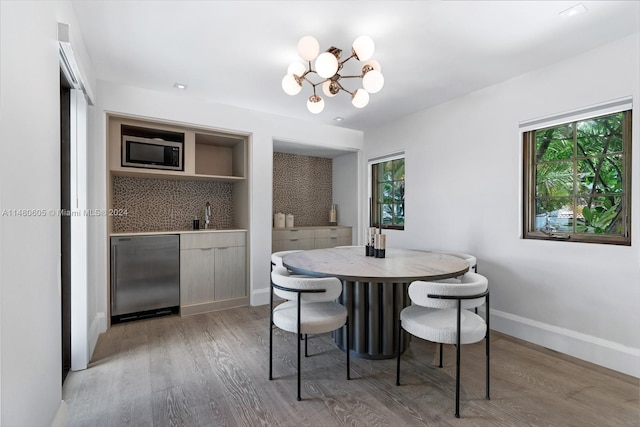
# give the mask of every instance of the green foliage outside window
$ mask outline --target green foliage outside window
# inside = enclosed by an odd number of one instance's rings
[[[590,241],[588,235],[610,236],[614,238],[610,243],[622,243],[631,242],[628,235],[629,199],[630,149],[630,133],[631,111],[626,111],[531,131],[525,133],[525,155],[530,161],[524,166],[529,168],[528,179],[529,214],[535,214],[535,220],[531,217],[526,219],[529,225],[528,232],[545,234],[564,233],[582,241]],[[597,241],[605,242],[606,238]]]
[[[382,219],[382,228],[404,229],[405,203],[404,204],[405,185],[405,163],[404,158],[400,158],[373,164],[372,167],[372,201],[373,199],[372,225],[378,227]]]

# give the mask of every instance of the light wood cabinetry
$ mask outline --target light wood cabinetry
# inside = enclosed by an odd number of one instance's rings
[[[209,180],[231,182],[244,181],[247,176],[247,135],[227,133],[210,129],[191,128],[183,126],[118,116],[110,116],[108,128],[109,154],[109,169],[112,174],[120,176],[147,177],[202,180]],[[122,154],[122,136],[132,129],[136,129],[136,135],[141,135],[152,139],[156,137],[161,138],[166,134],[170,134],[184,143],[184,170],[176,171],[122,166],[121,158]]]
[[[162,233],[169,232],[180,234],[180,315],[187,315],[240,306],[249,305],[247,255],[248,251],[246,234],[249,227],[249,179],[248,159],[250,134],[116,114],[109,114],[107,118],[107,184],[108,210],[114,209],[114,199],[124,194],[136,194],[141,205],[155,206],[159,204],[173,216],[174,209],[183,213],[192,200],[214,200],[218,195],[226,197],[224,206],[231,205],[228,209],[229,217],[220,222],[232,230],[191,232],[191,218],[187,223],[180,217],[149,227],[150,221],[158,219],[152,215],[145,216],[144,209],[131,209],[130,214],[136,216],[125,224],[134,228],[144,223],[146,229],[123,229],[122,222],[118,223],[118,229],[114,231],[114,220],[110,215],[107,219],[108,234],[154,232]],[[182,145],[182,170],[167,170],[144,167],[122,166],[123,136],[176,142]],[[117,179],[118,186],[114,185],[117,177],[142,178],[169,180],[195,181],[179,187],[200,191],[204,188],[208,191],[201,196],[194,196],[187,192],[173,198],[165,198],[159,203],[156,195],[137,191],[140,179]],[[202,225],[204,221],[201,215],[205,205],[198,203],[196,209]],[[226,184],[206,186],[197,185],[202,181],[220,182]],[[123,190],[123,185],[130,186]]]
[[[276,252],[286,250],[303,250],[324,248],[347,245],[352,245],[352,227],[344,226],[321,226],[317,227],[276,228],[274,228],[272,234],[272,252]]]
[[[249,303],[246,275],[246,232],[204,232],[198,233],[181,234],[180,241],[180,308],[181,316],[246,305]]]
[[[290,229],[274,229],[272,236],[272,252],[276,252],[284,250],[300,250],[315,249],[315,229],[306,229],[292,228]]]
[[[352,245],[352,231],[351,227],[329,227],[327,228],[320,228],[315,230],[315,249],[348,245]]]

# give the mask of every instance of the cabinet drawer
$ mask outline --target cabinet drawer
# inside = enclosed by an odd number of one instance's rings
[[[223,247],[246,246],[245,232],[204,232],[200,234],[195,233],[182,234],[180,238],[180,249],[187,249],[210,248]]]
[[[335,228],[324,228],[315,230],[315,238],[331,238],[346,237],[351,236],[351,227],[337,227]]]
[[[315,229],[299,229],[291,228],[293,229],[273,230],[272,240],[282,240],[305,239],[313,239],[315,236]]]
[[[272,243],[272,252],[277,252],[287,250],[302,250],[315,249],[315,239],[290,239],[288,240],[274,240]]]

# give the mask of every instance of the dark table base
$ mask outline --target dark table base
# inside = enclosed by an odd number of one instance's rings
[[[336,343],[343,351],[348,347],[353,357],[368,359],[388,359],[397,357],[398,339],[398,326],[400,311],[410,303],[407,290],[410,283],[374,283],[343,281],[343,292],[338,301],[346,307],[348,311],[350,326],[351,345],[346,344],[346,335],[342,328],[334,332],[333,336]],[[402,331],[402,353],[408,347],[410,335]]]

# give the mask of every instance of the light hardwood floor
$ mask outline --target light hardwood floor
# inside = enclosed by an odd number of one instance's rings
[[[461,419],[454,418],[455,352],[453,346],[446,346],[444,366],[441,370],[434,363],[437,359],[437,345],[414,338],[402,361],[401,386],[395,386],[395,360],[373,360],[352,359],[352,381],[345,380],[344,356],[327,334],[309,340],[310,357],[303,360],[303,402],[295,400],[295,335],[274,329],[274,381],[268,381],[268,306],[240,308],[182,318],[173,316],[116,325],[100,337],[89,370],[70,373],[63,389],[63,398],[68,404],[72,426],[466,426],[540,426],[640,426],[639,380],[497,333],[491,335],[491,401],[484,400],[484,343],[463,345],[462,353]]]

